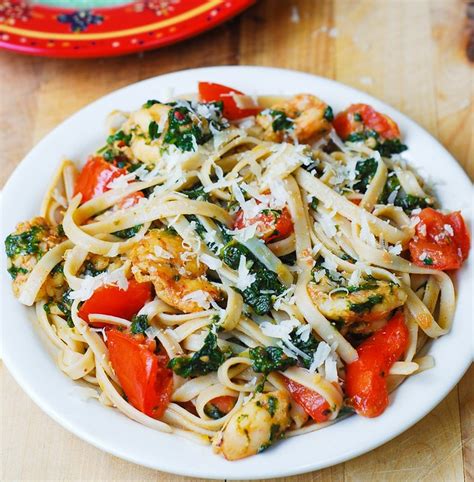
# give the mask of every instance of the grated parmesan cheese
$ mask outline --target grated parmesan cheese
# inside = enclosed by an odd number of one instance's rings
[[[91,297],[95,290],[102,286],[109,285],[116,285],[120,290],[128,290],[128,281],[124,271],[124,266],[111,272],[101,273],[95,277],[87,275],[82,279],[80,288],[71,292],[68,297],[74,300],[85,301]]]
[[[214,270],[218,269],[218,268],[222,267],[222,261],[219,259],[204,253],[200,255],[200,260],[211,269]]]
[[[250,285],[254,283],[256,279],[256,275],[251,273],[250,272],[247,266],[247,261],[245,256],[241,255],[240,257],[238,271],[237,288],[242,291],[249,287]]]
[[[321,341],[318,346],[316,351],[313,355],[313,359],[309,368],[309,371],[313,373],[317,370],[316,369],[323,365],[327,358],[331,352],[331,348],[325,341]]]

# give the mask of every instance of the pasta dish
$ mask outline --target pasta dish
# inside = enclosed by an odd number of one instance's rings
[[[442,211],[429,188],[402,157],[407,148],[395,121],[366,104],[353,104],[336,115],[326,102],[309,93],[286,97],[254,97],[218,84],[200,81],[197,94],[167,102],[149,100],[135,112],[113,111],[108,118],[109,136],[81,169],[69,160],[62,161],[47,190],[38,217],[20,223],[4,242],[14,294],[23,305],[34,306],[39,325],[57,349],[57,365],[70,378],[78,381],[78,391],[152,429],[184,436],[207,445],[230,461],[260,453],[281,439],[321,429],[350,414],[376,418],[389,406],[389,395],[405,378],[433,366],[434,360],[422,350],[428,340],[448,333],[455,309],[455,291],[450,275],[468,256],[471,241],[461,213]]]

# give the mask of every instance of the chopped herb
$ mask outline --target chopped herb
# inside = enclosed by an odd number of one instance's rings
[[[204,409],[204,413],[209,417],[212,419],[216,420],[221,418],[225,416],[227,414],[225,414],[219,410],[216,406],[209,402],[205,405]]]
[[[323,118],[324,117],[328,122],[332,122],[334,118],[333,109],[332,110],[331,106],[327,106],[324,112]]]
[[[87,276],[90,276],[95,277],[102,273],[103,273],[107,270],[105,269],[97,269],[93,263],[93,262],[89,260],[85,262],[83,274]]]
[[[148,128],[148,133],[151,140],[153,140],[159,138],[160,135],[159,128],[158,124],[154,121],[151,121]]]
[[[225,361],[230,355],[230,353],[220,349],[217,343],[217,336],[213,331],[209,331],[200,350],[199,350],[190,357],[183,356],[172,358],[167,365],[177,374],[186,378],[204,375],[211,372],[215,372]]]
[[[285,264],[291,266],[295,265],[296,261],[296,251],[293,251],[293,252],[286,255],[280,256],[279,259]]]
[[[268,412],[270,413],[271,417],[274,417],[278,407],[278,399],[275,397],[271,395],[268,397],[267,408]]]
[[[13,279],[17,279],[15,278],[19,275],[17,274],[27,274],[28,272],[28,270],[24,268],[20,267],[12,266],[6,270],[8,271],[8,272],[12,278]]]
[[[312,208],[315,212],[316,211],[318,206],[319,202],[318,198],[314,197],[313,196],[310,204],[311,210]]]
[[[273,119],[272,124],[272,128],[274,132],[282,131],[287,130],[293,129],[294,123],[292,119],[288,118],[285,112],[277,110],[269,109],[266,111]]]
[[[144,334],[145,331],[149,328],[148,317],[148,316],[144,314],[142,315],[136,315],[132,317],[131,324],[131,332],[134,334]]]
[[[363,141],[367,138],[366,137],[364,134],[365,133],[358,132],[357,133],[353,133],[348,136],[345,140],[347,142],[358,142]]]
[[[278,424],[273,424],[271,425],[269,441],[261,445],[258,450],[258,454],[270,447],[275,441],[278,433],[280,429],[280,425]]]
[[[34,254],[38,256],[42,254],[39,245],[41,241],[40,235],[44,231],[44,227],[40,226],[33,226],[30,230],[17,234],[11,234],[6,238],[5,243],[6,254],[10,259],[17,255],[23,254]]]
[[[72,319],[71,312],[71,308],[73,301],[69,296],[72,290],[71,289],[67,289],[63,294],[60,302],[56,302],[56,305],[61,312],[66,316],[66,321],[69,327],[72,328],[74,327],[74,323]]]
[[[369,282],[361,284],[358,286],[347,286],[347,290],[351,293],[352,293],[365,290],[373,290],[377,288],[377,284],[374,282],[370,282],[369,280]]]
[[[353,117],[354,120],[359,122],[362,121],[362,117],[360,113],[355,113],[354,112]]]
[[[132,136],[132,134],[126,134],[121,130],[120,130],[115,133],[107,137],[107,144],[110,145],[114,144],[114,142],[121,141],[126,145],[128,146],[131,140]]]
[[[64,266],[64,262],[60,262],[51,270],[51,274],[62,274],[63,272]]]
[[[140,224],[126,229],[117,231],[112,233],[114,235],[122,239],[128,239],[136,235],[143,226],[144,225]]]
[[[185,195],[190,199],[195,200],[199,200],[208,201],[209,199],[209,193],[205,192],[204,188],[201,183],[197,183],[189,189],[185,190],[182,190],[181,193]]]
[[[433,265],[433,259],[429,257],[427,257],[423,259],[423,263],[426,265]]]
[[[380,303],[384,299],[383,295],[370,295],[365,302],[357,303],[349,303],[349,308],[351,311],[359,314],[370,311],[376,304]]]
[[[263,373],[266,375],[273,371],[283,371],[297,363],[296,359],[287,356],[280,347],[272,346],[266,347],[258,346],[249,350],[250,358],[252,361],[252,368],[257,373]]]
[[[156,104],[160,104],[162,102],[158,102],[160,101],[153,99],[149,99],[151,100],[146,100],[148,101],[144,104],[143,105],[144,108],[149,108],[154,105]]]

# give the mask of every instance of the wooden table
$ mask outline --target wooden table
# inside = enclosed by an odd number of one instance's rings
[[[0,185],[4,183],[12,170],[32,146],[55,126],[78,109],[110,91],[139,80],[171,71],[208,65],[249,64],[284,67],[305,71],[332,78],[373,94],[410,116],[440,140],[474,178],[473,110],[474,84],[473,69],[465,55],[467,36],[465,20],[466,5],[460,0],[261,0],[243,15],[211,32],[163,50],[119,58],[74,61],[33,58],[6,53],[0,53],[0,142],[2,149]],[[416,481],[474,481],[474,402],[473,398],[474,372],[472,366],[461,382],[437,408],[407,432],[380,448],[349,462],[321,471],[290,479],[294,481]],[[131,464],[99,451],[64,430],[36,407],[2,365],[2,480],[155,480],[176,482],[189,479],[160,473]]]

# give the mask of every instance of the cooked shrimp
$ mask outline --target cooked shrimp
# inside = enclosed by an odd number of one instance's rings
[[[8,270],[14,280],[12,285],[13,291],[16,297],[20,296],[21,289],[28,277],[40,258],[51,249],[66,239],[60,228],[49,223],[42,217],[36,217],[28,221],[18,224],[15,231],[8,236],[5,241],[6,251],[8,258]],[[37,299],[42,299],[47,295],[54,298],[58,289],[60,291],[64,283],[64,278],[60,270],[55,270],[50,275],[37,295]]]
[[[256,117],[256,121],[264,130],[263,136],[265,140],[276,142],[280,142],[284,141],[291,142],[295,138],[302,143],[311,143],[316,141],[331,130],[331,122],[332,112],[327,104],[315,96],[308,94],[299,94],[282,103],[274,105],[270,109],[266,109]]]
[[[346,325],[359,322],[373,323],[387,318],[391,311],[405,303],[407,295],[403,289],[393,283],[382,280],[370,280],[361,284],[359,288],[350,291],[346,288],[338,288],[325,276],[317,283],[311,282],[308,286],[309,293],[313,301],[323,315],[331,320],[342,322]]]
[[[235,413],[221,431],[214,437],[213,446],[215,453],[222,453],[227,460],[236,460],[256,454],[267,448],[280,438],[290,424],[289,410],[290,406],[290,399],[288,393],[284,391],[276,391],[256,394],[253,399],[246,404]]]
[[[130,257],[132,264],[132,271],[137,281],[142,282],[151,281],[154,285],[158,297],[170,305],[186,313],[201,311],[206,303],[211,299],[218,300],[221,296],[220,291],[204,277],[207,268],[204,264],[200,264],[195,254],[183,245],[183,241],[180,236],[167,230],[153,229],[131,250]]]

